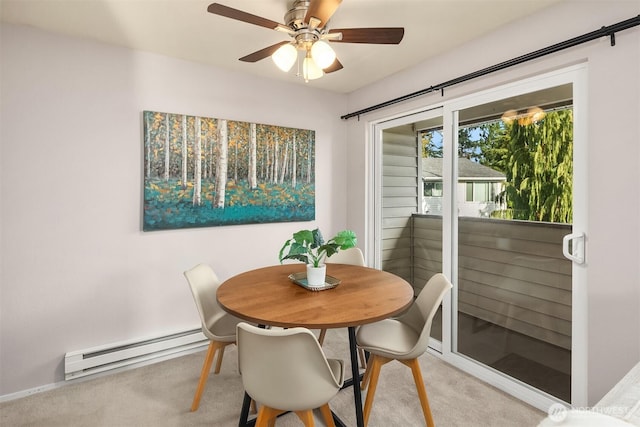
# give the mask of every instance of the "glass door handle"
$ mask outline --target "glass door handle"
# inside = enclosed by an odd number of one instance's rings
[[[585,258],[584,241],[585,237],[584,233],[571,233],[563,237],[563,246],[562,244],[563,255],[567,258],[578,264],[582,264],[585,262]]]

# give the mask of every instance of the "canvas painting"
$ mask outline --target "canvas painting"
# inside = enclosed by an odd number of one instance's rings
[[[150,111],[144,111],[144,187],[143,230],[147,231],[260,223],[315,220],[315,131],[262,124]]]

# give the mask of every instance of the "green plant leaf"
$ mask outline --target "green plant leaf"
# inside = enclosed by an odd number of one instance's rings
[[[312,243],[314,238],[313,233],[309,230],[301,230],[293,234],[293,240],[297,243],[301,244],[302,245],[307,245]]]
[[[289,247],[289,246],[291,242],[290,240],[287,240],[282,247],[279,252],[279,259],[282,264],[282,261],[287,258],[283,255],[286,248]]]
[[[351,230],[342,230],[334,237],[333,241],[340,246],[340,250],[348,249],[356,246],[357,242],[357,238],[355,233]]]
[[[316,228],[312,233],[313,239],[311,247],[316,248],[320,247],[324,244],[324,240],[319,228]]]

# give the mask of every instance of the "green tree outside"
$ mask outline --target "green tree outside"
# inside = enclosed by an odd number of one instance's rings
[[[506,195],[515,219],[551,222],[572,223],[573,153],[573,123],[572,110],[567,109],[548,113],[543,120],[538,123],[521,125],[517,121],[510,124],[506,132],[508,144]]]
[[[555,111],[547,112],[544,118],[537,122],[514,121],[508,125],[500,120],[460,128],[458,138],[458,156],[467,158],[506,174],[507,180],[504,193],[498,197],[505,197],[509,213],[501,212],[499,216],[524,220],[567,223],[572,223],[573,131],[573,117],[571,108]],[[422,133],[420,137],[423,157],[442,157],[442,149],[441,138],[433,137],[442,130],[430,130]]]

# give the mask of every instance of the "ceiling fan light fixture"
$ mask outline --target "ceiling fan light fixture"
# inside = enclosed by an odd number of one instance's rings
[[[328,43],[321,40],[319,40],[312,44],[311,51],[311,56],[318,67],[323,69],[328,67],[333,64],[336,58],[336,53]]]
[[[504,113],[501,118],[505,124],[510,124],[516,121],[520,126],[525,126],[537,123],[543,119],[546,114],[544,110],[537,106],[530,108],[526,111],[509,110]]]
[[[318,79],[324,75],[323,71],[315,62],[310,56],[304,58],[302,70],[303,72],[303,77],[307,83],[310,80]]]
[[[404,27],[385,27],[329,29],[327,25],[343,0],[288,0],[293,3],[284,15],[284,24],[218,3],[211,3],[206,10],[210,13],[287,34],[292,39],[290,43],[284,42],[277,43],[239,58],[240,61],[253,63],[271,56],[276,66],[285,72],[289,72],[293,66],[297,64],[296,76],[303,76],[306,82],[322,77],[326,73],[332,73],[344,68],[340,61],[336,58],[336,54],[327,41],[336,41],[346,43],[389,44],[399,44],[404,36]],[[299,55],[299,51],[304,51],[305,55]]]
[[[272,55],[272,59],[276,66],[282,70],[282,71],[287,72],[292,68],[295,63],[297,59],[298,55],[297,49],[291,44],[285,44],[276,50]]]
[[[516,110],[512,109],[503,113],[502,117],[501,118],[504,123],[509,124],[516,120],[518,116],[518,112]]]
[[[541,108],[537,107],[532,107],[527,112],[530,117],[532,122],[536,123],[540,121],[544,118],[546,114]]]

